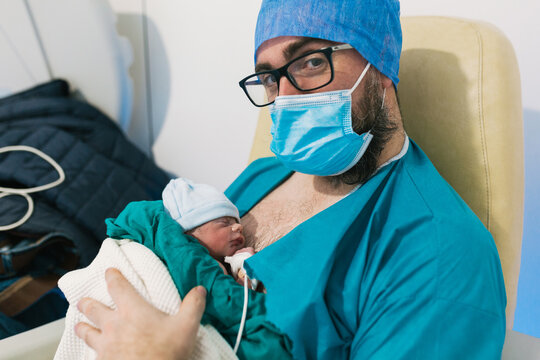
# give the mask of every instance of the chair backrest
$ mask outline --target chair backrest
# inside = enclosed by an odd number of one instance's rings
[[[403,35],[403,49],[400,67],[398,94],[405,127],[408,134],[427,154],[441,174],[468,204],[492,234],[500,254],[507,295],[507,329],[512,328],[517,292],[522,238],[524,174],[523,163],[523,129],[519,71],[513,48],[507,39],[492,25],[475,21],[441,17],[406,17],[402,19]],[[272,155],[269,149],[270,138],[270,120],[267,108],[261,110],[250,159]]]

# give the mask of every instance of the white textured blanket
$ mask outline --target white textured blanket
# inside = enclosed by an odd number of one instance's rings
[[[54,360],[73,359],[95,359],[97,354],[75,335],[74,327],[78,322],[83,321],[92,324],[76,307],[77,302],[84,297],[91,297],[114,309],[116,307],[108,293],[104,275],[107,268],[113,267],[118,268],[142,296],[160,310],[169,314],[174,314],[179,308],[180,298],[176,288],[165,266],[150,250],[138,243],[127,240],[116,240],[108,238],[104,241],[98,254],[92,263],[88,267],[67,273],[59,281],[59,287],[64,293],[70,305],[67,312],[64,332],[55,356]],[[197,342],[191,359],[218,359],[231,360],[237,358],[230,346],[212,326],[208,325],[199,327]]]

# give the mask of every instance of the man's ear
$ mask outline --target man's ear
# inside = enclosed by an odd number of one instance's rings
[[[388,89],[393,84],[392,80],[387,77],[381,73],[380,72],[380,77],[381,83],[383,87],[383,89]]]

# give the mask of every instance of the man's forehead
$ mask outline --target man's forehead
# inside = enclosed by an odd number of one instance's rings
[[[267,68],[268,66],[275,67],[275,62],[292,60],[291,59],[300,55],[301,52],[332,45],[337,43],[331,41],[309,37],[287,36],[282,36],[267,40],[262,44],[257,51],[257,56],[256,69]]]

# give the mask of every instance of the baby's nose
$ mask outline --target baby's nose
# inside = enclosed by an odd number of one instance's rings
[[[243,226],[241,224],[237,223],[236,223],[232,225],[232,230],[233,232],[237,232],[242,233],[243,229]]]

